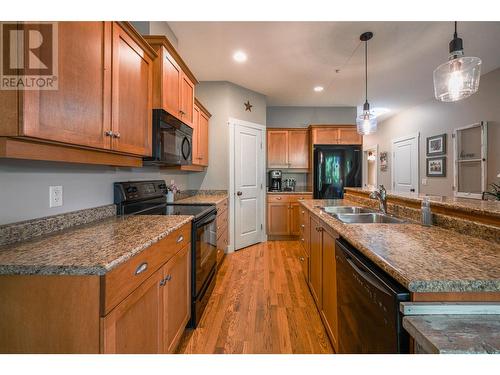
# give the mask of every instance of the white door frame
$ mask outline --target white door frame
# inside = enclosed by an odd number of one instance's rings
[[[416,184],[415,193],[419,194],[420,178],[420,133],[419,132],[411,134],[405,136],[396,138],[391,140],[391,190],[394,190],[395,185],[394,174],[394,144],[401,141],[412,138],[416,138],[417,144],[417,180]]]
[[[228,121],[229,131],[229,205],[228,225],[229,233],[229,242],[227,252],[231,253],[235,251],[234,241],[235,231],[235,197],[236,193],[235,188],[235,126],[237,124],[259,130],[261,133],[263,157],[261,163],[262,177],[263,185],[260,193],[261,209],[261,217],[263,228],[261,232],[261,241],[263,242],[267,241],[267,235],[265,230],[266,226],[266,196],[265,191],[266,183],[266,162],[265,151],[267,148],[266,126],[230,117]]]
[[[369,151],[370,151],[374,152],[376,156],[375,165],[376,170],[375,179],[376,177],[375,184],[376,189],[378,186],[378,172],[379,158],[379,154],[378,150],[379,148],[378,144],[374,144],[376,145],[367,146],[363,145],[363,153],[362,157],[363,161],[362,168],[362,184],[363,188],[365,188],[367,184],[367,168],[368,164],[367,155]]]

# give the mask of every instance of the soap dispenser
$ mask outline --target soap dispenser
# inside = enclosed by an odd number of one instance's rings
[[[424,226],[431,226],[432,224],[432,214],[430,206],[430,202],[429,197],[425,196],[422,200],[421,207],[421,224]]]

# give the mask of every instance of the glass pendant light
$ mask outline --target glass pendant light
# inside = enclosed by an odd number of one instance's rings
[[[365,42],[365,102],[363,106],[363,112],[356,120],[357,128],[357,132],[362,135],[367,135],[376,132],[377,128],[377,121],[374,115],[370,113],[370,106],[367,99],[367,43],[373,36],[373,32],[366,32],[360,35],[360,40]]]
[[[463,40],[457,36],[457,22],[455,22],[455,31],[453,36],[453,40],[449,42],[449,61],[445,62],[435,69],[433,73],[434,89],[436,99],[445,102],[454,102],[468,97],[477,92],[479,86],[481,65],[481,59],[477,57],[465,57],[463,51]]]

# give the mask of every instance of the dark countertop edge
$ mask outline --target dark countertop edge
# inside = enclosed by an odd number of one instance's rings
[[[483,208],[465,206],[461,206],[459,202],[456,204],[452,202],[444,202],[430,199],[430,206],[441,207],[458,211],[472,213],[480,215],[486,215],[500,219],[500,213]],[[387,193],[388,198],[398,199],[404,201],[421,204],[422,200],[422,197],[408,197],[396,194],[392,192]],[[369,195],[370,192],[371,191],[359,188],[354,188],[346,187],[344,191],[363,194]],[[431,197],[434,195],[428,195]]]
[[[217,195],[213,194],[214,195],[199,193],[201,194],[198,194],[177,200],[176,199],[173,203],[177,204],[181,204],[185,203],[186,205],[193,204],[199,204],[216,205],[220,203],[226,199],[230,196],[226,193],[220,193],[221,197],[217,196],[218,200],[214,201],[208,201],[188,202],[183,202],[183,200],[188,200],[196,196],[197,197],[214,197]]]
[[[137,255],[184,225],[192,221],[193,216],[189,215],[182,215],[184,219],[175,225],[163,231],[159,234],[146,240],[143,244],[131,250],[127,253],[111,261],[107,264],[98,264],[86,266],[68,265],[7,265],[9,264],[0,265],[0,276],[19,275],[31,275],[58,276],[73,275],[100,276],[104,275],[133,257]],[[96,225],[108,219],[104,219],[92,223],[89,225]],[[57,234],[59,232],[56,232],[46,235],[49,236]],[[62,230],[65,231],[72,230],[74,228]],[[78,225],[74,230],[80,229]]]
[[[392,278],[405,287],[408,291],[413,293],[454,292],[500,292],[500,280],[409,280],[400,272],[398,268],[394,267],[385,259],[379,256],[376,252],[372,251],[352,238],[342,230],[347,224],[339,222],[339,228],[332,227],[327,221],[321,220],[327,225],[374,263],[378,267],[385,272]],[[301,205],[314,214],[302,200]],[[450,283],[452,286],[443,287],[443,283]],[[418,225],[408,221],[407,225]]]

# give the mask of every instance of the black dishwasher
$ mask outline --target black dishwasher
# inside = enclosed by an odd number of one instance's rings
[[[336,240],[336,261],[337,283],[338,320],[339,352],[347,354],[392,353],[409,353],[409,338],[402,326],[402,317],[399,311],[399,303],[410,299],[409,292],[386,275],[372,263],[344,240]]]

